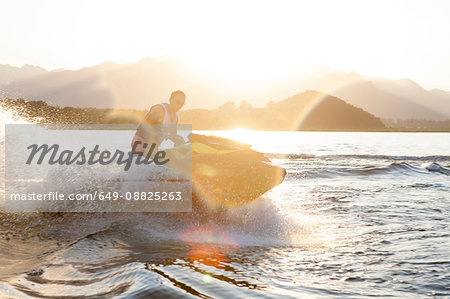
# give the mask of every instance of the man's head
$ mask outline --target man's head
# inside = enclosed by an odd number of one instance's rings
[[[185,102],[186,97],[183,91],[178,90],[173,92],[172,92],[170,97],[169,100],[170,105],[172,105],[173,106],[175,111],[179,111],[183,106]]]

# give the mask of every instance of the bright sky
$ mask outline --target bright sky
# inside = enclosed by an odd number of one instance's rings
[[[243,81],[247,78],[268,79],[298,74],[315,65],[326,65],[347,71],[352,70],[363,74],[393,78],[409,77],[427,88],[440,88],[450,90],[450,1],[377,0],[371,1],[316,0],[298,1],[120,1],[103,0],[72,1],[0,0],[0,64],[9,64],[17,66],[28,64],[38,65],[48,69],[62,68],[75,69],[108,61],[120,63],[135,62],[146,56],[168,55],[181,58],[198,69],[214,76]]]

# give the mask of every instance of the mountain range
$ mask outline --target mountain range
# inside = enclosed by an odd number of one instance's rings
[[[355,107],[338,98],[313,90],[308,90],[278,102],[271,102],[263,108],[254,108],[250,103],[243,101],[239,107],[235,107],[234,102],[228,102],[218,108],[213,110],[199,109],[184,110],[180,112],[180,122],[192,124],[192,129],[225,129],[246,128],[264,130],[376,130],[385,129],[384,124],[376,117],[360,108]]]
[[[267,130],[380,130],[387,129],[380,119],[361,109],[346,103],[342,100],[317,91],[309,90],[291,97],[279,102],[272,102],[263,108],[256,108],[244,100],[238,108],[233,102],[227,102],[216,109],[183,109],[179,114],[180,123],[191,124],[194,130],[203,130],[232,129],[241,128]],[[0,99],[0,109],[4,111],[11,111],[20,119],[33,123],[98,124],[137,124],[143,122],[147,113],[147,110],[121,109],[111,109],[62,107],[52,106],[43,101],[27,101],[23,99]]]
[[[243,87],[224,82],[206,73],[197,72],[176,59],[165,57],[148,57],[134,63],[120,64],[109,62],[76,70],[67,70],[47,71],[39,67],[27,66],[17,68],[6,65],[0,65],[0,97],[13,98],[24,98],[28,100],[42,100],[55,106],[110,108],[145,109],[159,102],[166,101],[171,91],[181,89],[187,94],[187,108],[215,109],[227,101],[239,102],[244,100],[257,107],[263,107],[271,101],[279,101],[304,91],[314,89],[339,98],[376,116],[382,118],[446,120],[450,118],[450,92],[441,90],[426,90],[410,79],[400,79],[374,78],[351,72],[344,72],[332,69],[324,69],[314,75],[293,77],[288,80],[275,82],[271,84],[250,84]]]
[[[16,80],[29,78],[40,74],[44,74],[49,72],[43,68],[37,66],[27,65],[27,64],[20,67],[16,67],[5,64],[0,64],[0,86],[3,85],[8,84]]]

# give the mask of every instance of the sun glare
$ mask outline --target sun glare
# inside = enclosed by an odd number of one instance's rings
[[[109,61],[120,63],[133,63],[147,56],[166,56],[180,58],[200,75],[222,83],[222,88],[248,90],[257,86],[295,80],[296,76],[309,75],[308,71],[317,66],[325,65],[345,71],[355,71],[362,74],[394,78],[419,76],[427,82],[442,72],[440,57],[448,50],[449,43],[444,40],[437,29],[447,27],[444,8],[435,29],[430,26],[436,8],[430,5],[429,11],[423,11],[407,1],[376,1],[370,2],[353,0],[331,1],[197,1],[134,1],[130,2],[101,0],[95,1],[49,1],[42,3],[31,1],[27,4],[27,10],[23,10],[19,0],[8,4],[11,11],[3,16],[1,27],[7,28],[7,24],[14,24],[14,31],[2,31],[3,40],[9,45],[4,50],[3,60],[19,66],[25,63],[38,65],[48,69],[64,68],[75,69],[94,65]],[[16,22],[17,18],[33,23],[33,28],[22,22]],[[428,45],[442,43],[432,51]],[[37,10],[42,10],[42,14],[36,15]],[[420,23],[418,17],[424,17]]]
[[[177,2],[173,5],[143,1],[134,2],[131,8],[115,2],[89,2],[68,3],[65,8],[70,13],[70,18],[75,18],[70,35],[81,55],[93,64],[108,61],[120,63],[137,61],[143,57],[166,55],[179,58],[200,74],[239,88],[243,86],[258,85],[282,81],[305,72],[316,64],[326,64],[346,70],[356,70],[371,75],[383,75],[399,74],[402,70],[397,58],[403,50],[404,21],[395,16],[395,8],[390,12],[383,11],[383,23],[376,20],[378,13],[355,15],[342,11],[342,4],[327,2],[327,10],[317,3],[300,1],[281,3],[232,2],[222,3],[205,1]],[[350,2],[366,11],[370,9],[381,13],[382,6],[365,7],[357,2]],[[383,31],[383,42],[376,34]],[[393,22],[398,22],[400,26],[394,26]],[[252,22],[247,21],[251,14]],[[259,7],[256,13],[255,4]]]
[[[237,128],[237,129],[232,130],[228,133],[230,134],[229,138],[245,143],[249,143],[252,139],[252,136],[254,136],[254,133],[250,130],[241,128]]]

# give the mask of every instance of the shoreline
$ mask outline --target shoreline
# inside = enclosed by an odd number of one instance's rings
[[[127,124],[138,125],[145,118],[146,110],[126,109],[90,108],[66,107],[53,106],[41,101],[30,101],[23,99],[0,99],[0,108],[6,111],[10,110],[14,112],[15,116],[33,123],[52,124]],[[323,128],[313,129],[309,128],[293,130],[288,129],[294,124],[286,124],[285,128],[277,128],[271,129],[263,125],[264,128],[246,128],[252,125],[241,120],[236,124],[215,122],[218,127],[214,128],[214,120],[206,118],[210,124],[206,124],[205,121],[197,123],[191,123],[193,130],[200,130],[204,131],[211,130],[217,131],[243,129],[259,131],[302,132],[400,132],[411,133],[415,132],[432,133],[450,133],[450,128],[446,128],[448,120],[443,123],[444,128],[416,128],[388,127],[360,128],[341,128],[350,126],[349,124],[341,125],[341,127],[336,129],[328,129],[323,127],[323,125],[316,125]],[[192,112],[188,110],[180,115],[182,122],[185,114]],[[191,117],[186,117],[185,121],[189,122],[193,120]],[[363,127],[358,121],[355,126]],[[417,123],[417,125],[426,125],[426,123],[421,124]],[[414,120],[419,122],[427,120]]]
[[[277,132],[388,132],[397,133],[395,132],[402,133],[450,133],[450,130],[436,130],[432,129],[428,130],[408,129],[399,129],[401,130],[393,129],[385,129],[363,130],[351,129],[345,130],[341,129],[335,130],[282,130],[267,130],[255,129],[247,128],[249,129],[239,128],[235,128],[231,129],[196,129],[192,131],[221,131],[244,130],[254,131]]]

